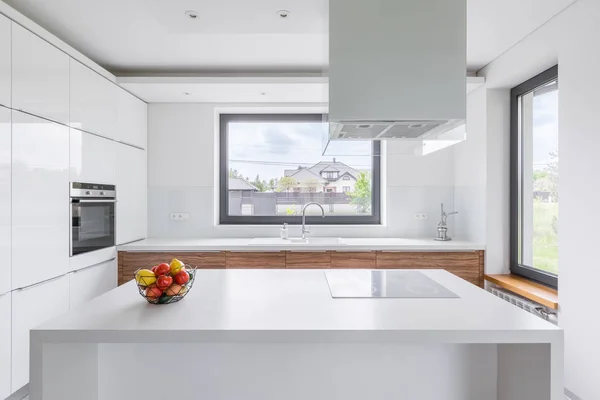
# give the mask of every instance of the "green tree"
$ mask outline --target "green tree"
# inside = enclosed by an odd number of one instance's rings
[[[265,192],[267,189],[267,185],[266,181],[260,179],[259,175],[258,173],[254,181],[250,182],[258,189],[259,192]]]
[[[302,181],[301,184],[302,186],[306,187],[308,192],[315,193],[320,185],[321,185],[320,181],[316,178],[309,178],[307,179]]]
[[[272,178],[268,181],[267,185],[267,189],[270,191],[276,191],[278,187],[278,181],[280,181],[276,178]]]
[[[278,185],[278,190],[288,192],[292,189],[297,186],[297,181],[292,177],[284,177],[279,180]]]
[[[231,178],[235,178],[244,179],[242,175],[241,174],[237,169],[230,168],[229,171],[229,177]]]
[[[356,206],[358,213],[367,213],[371,211],[372,198],[371,181],[369,175],[365,172],[360,172],[355,184],[354,191],[347,194],[351,197],[350,203]]]

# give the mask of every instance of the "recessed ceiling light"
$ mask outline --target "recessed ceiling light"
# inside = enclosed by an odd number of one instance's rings
[[[277,15],[282,19],[286,19],[290,17],[291,12],[287,10],[279,10],[278,12],[277,10]]]
[[[192,94],[189,92],[184,92],[183,91],[184,95],[188,96]]]
[[[199,15],[198,14],[196,11],[190,10],[188,11],[186,11],[185,14],[188,18],[193,19],[197,19]]]
[[[268,93],[264,92],[259,93],[263,96],[268,95],[266,94]]]

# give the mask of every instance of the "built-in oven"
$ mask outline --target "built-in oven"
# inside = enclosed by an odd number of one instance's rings
[[[72,256],[109,247],[115,246],[115,221],[116,189],[115,185],[96,184],[73,182],[70,189],[70,203],[71,237],[70,255]]]

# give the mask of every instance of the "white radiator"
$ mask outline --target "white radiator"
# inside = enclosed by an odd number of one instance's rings
[[[487,291],[504,300],[518,307],[535,315],[556,325],[558,324],[558,316],[555,311],[548,308],[540,304],[531,301],[525,298],[496,286],[492,284],[488,284]]]

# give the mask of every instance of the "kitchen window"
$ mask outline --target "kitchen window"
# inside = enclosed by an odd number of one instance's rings
[[[558,76],[558,67],[555,66],[511,90],[511,168],[510,172],[511,196],[510,228],[511,234],[511,272],[556,288],[558,283],[559,268],[558,264],[559,194],[558,179],[559,175],[558,120],[559,93]]]
[[[323,205],[325,217],[321,219],[321,210],[315,206],[307,209],[307,223],[313,225],[380,224],[380,141],[332,141],[324,155],[324,140],[328,135],[329,125],[321,114],[221,114],[220,119],[220,185],[219,218],[220,224],[300,224],[304,205],[313,202]]]

